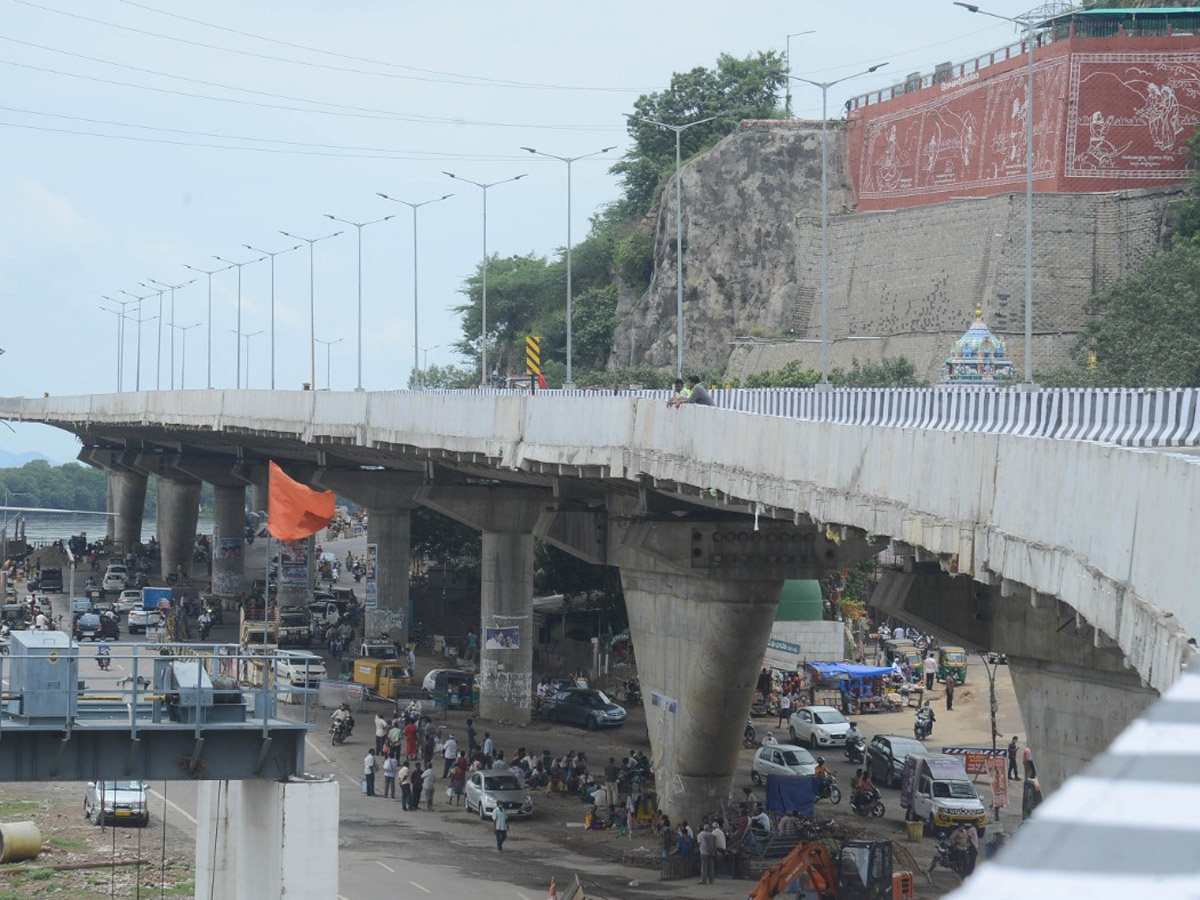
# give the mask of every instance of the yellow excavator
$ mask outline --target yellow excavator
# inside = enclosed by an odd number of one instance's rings
[[[892,845],[888,840],[852,840],[841,844],[836,861],[822,842],[816,841],[798,845],[779,863],[766,871],[749,895],[749,900],[770,900],[783,892],[797,879],[805,879],[799,897],[809,900],[891,900],[893,875]]]

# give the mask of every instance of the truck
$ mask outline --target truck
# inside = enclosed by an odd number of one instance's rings
[[[64,585],[62,568],[58,566],[46,566],[41,569],[40,576],[37,581],[37,590],[47,593],[63,593],[64,589]]]
[[[353,681],[364,686],[369,690],[387,699],[397,700],[412,684],[411,672],[405,663],[394,660],[384,660],[371,657],[366,657],[355,660]]]
[[[309,647],[312,641],[311,619],[308,611],[300,607],[279,607],[272,604],[265,613],[262,608],[243,608],[239,624],[239,642],[248,645],[302,646]]]
[[[932,833],[945,832],[965,822],[981,829],[987,822],[986,811],[960,757],[941,754],[910,754],[906,756],[901,782],[901,807],[905,809],[906,820],[923,822],[927,831]]]

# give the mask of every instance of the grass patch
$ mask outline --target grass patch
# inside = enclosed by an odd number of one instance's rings
[[[83,852],[91,850],[90,846],[85,843],[59,838],[52,837],[46,840],[54,848],[67,851]]]
[[[34,800],[2,800],[0,803],[0,818],[6,818],[26,814],[30,812],[41,810],[43,807],[43,802]]]
[[[34,870],[27,875],[27,881],[45,881],[55,878],[59,873],[53,869],[47,868]]]
[[[174,885],[159,893],[168,896],[193,896],[195,892],[195,887],[194,880],[187,880]]]

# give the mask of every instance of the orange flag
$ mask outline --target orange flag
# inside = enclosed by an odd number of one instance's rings
[[[335,495],[333,491],[315,491],[289,478],[273,460],[269,466],[268,529],[271,535],[280,540],[293,541],[308,537],[316,533],[331,521],[335,513]]]

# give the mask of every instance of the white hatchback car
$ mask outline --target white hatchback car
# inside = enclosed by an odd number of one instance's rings
[[[788,744],[763,745],[756,751],[752,767],[751,778],[755,785],[763,785],[768,775],[794,776],[799,775],[814,775],[817,765],[816,759],[804,747]]]
[[[533,810],[533,800],[517,775],[507,771],[483,770],[472,774],[465,787],[465,804],[468,812],[477,811],[481,819],[492,818],[495,808],[502,804],[509,816],[515,818],[532,816]]]
[[[793,711],[789,719],[789,733],[794,744],[805,744],[814,749],[828,747],[844,747],[846,733],[849,729],[849,720],[837,709],[830,706],[806,706]]]
[[[126,589],[121,592],[117,600],[113,601],[112,608],[119,613],[124,613],[136,608],[141,607],[143,602],[141,591],[137,589]]]
[[[111,592],[123,591],[127,587],[128,581],[128,570],[123,566],[112,565],[108,568],[103,577],[101,584],[102,591]]]

